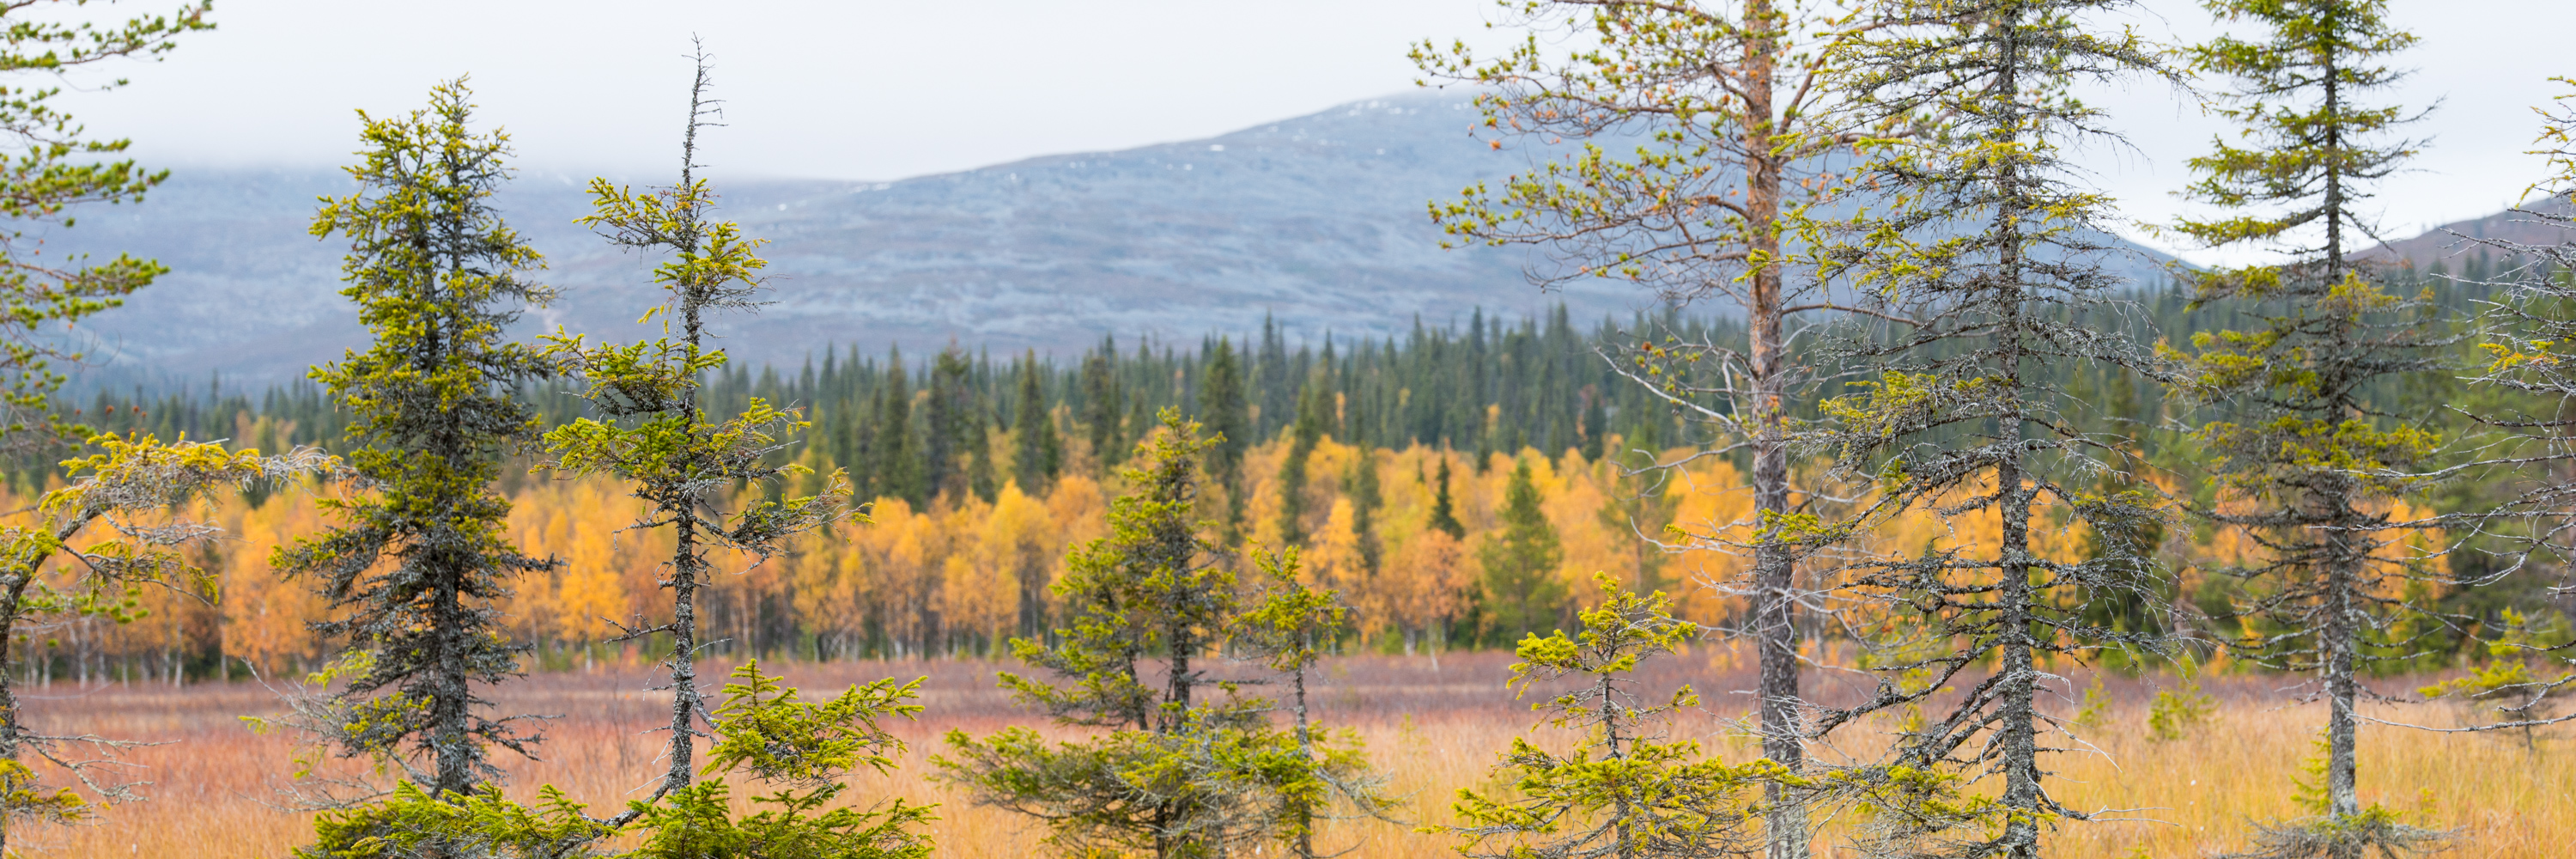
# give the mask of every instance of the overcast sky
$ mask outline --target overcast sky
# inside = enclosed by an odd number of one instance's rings
[[[702,35],[714,56],[729,123],[706,144],[716,175],[888,179],[963,169],[1047,153],[1121,148],[1211,135],[1413,87],[1406,46],[1423,38],[1495,41],[1483,28],[1492,0],[905,0],[549,0],[410,2],[379,0],[223,0],[215,14],[220,31],[189,36],[163,63],[118,68],[134,85],[111,93],[74,93],[68,105],[96,132],[134,137],[137,153],[163,166],[320,166],[345,162],[354,141],[354,108],[386,113],[416,107],[432,81],[471,72],[484,119],[508,127],[530,169],[650,177],[670,170],[686,94],[688,37]],[[2379,202],[2397,234],[2500,210],[2535,176],[2538,160],[2522,154],[2536,127],[2529,108],[2566,89],[2544,79],[2576,72],[2563,40],[2576,29],[2576,3],[2568,0],[2393,0],[2393,16],[2425,41],[2397,63],[2419,70],[2397,100],[2443,105],[2418,131],[2433,138],[2416,172],[2389,181]],[[2097,94],[2137,148],[2088,152],[2103,187],[2120,196],[2130,217],[2161,222],[2180,210],[2167,192],[2188,179],[2179,161],[2202,150],[2217,126],[2159,84]],[[2211,29],[2197,3],[2154,0],[2129,19],[2152,37],[2197,38]],[[157,8],[128,0],[104,12]]]

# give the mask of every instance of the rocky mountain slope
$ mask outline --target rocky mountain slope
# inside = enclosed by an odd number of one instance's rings
[[[1425,203],[1527,166],[1534,153],[1494,148],[1470,135],[1476,115],[1462,93],[1419,93],[1357,103],[1207,139],[1107,152],[1049,156],[957,173],[878,183],[727,180],[758,165],[717,165],[711,172],[731,216],[770,244],[775,306],[722,324],[728,347],[749,361],[794,362],[835,344],[926,349],[951,341],[1004,353],[1028,348],[1068,355],[1108,334],[1180,341],[1254,330],[1273,313],[1295,338],[1389,334],[1408,329],[1417,315],[1433,325],[1462,321],[1475,307],[1516,318],[1566,300],[1581,321],[1638,311],[1652,299],[1607,283],[1544,296],[1521,274],[1535,252],[1514,248],[1441,249]],[[172,265],[173,274],[88,328],[108,364],[88,374],[102,382],[140,373],[178,382],[215,374],[251,383],[290,378],[362,341],[351,307],[336,294],[340,243],[306,235],[316,196],[349,190],[337,171],[271,172],[198,170],[179,173],[145,205],[95,210],[51,239],[63,248],[134,252]],[[522,174],[501,199],[512,223],[547,255],[564,300],[529,315],[530,328],[562,325],[616,339],[641,335],[633,320],[661,296],[644,278],[645,267],[570,222],[588,209],[581,176]],[[2121,263],[2140,277],[2153,277],[2155,259],[2142,256]],[[626,177],[645,185],[665,177]]]

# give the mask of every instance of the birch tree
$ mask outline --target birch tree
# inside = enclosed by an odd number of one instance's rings
[[[181,440],[167,443],[140,433],[128,436],[100,435],[87,440],[98,452],[63,462],[68,484],[44,494],[34,508],[11,517],[31,517],[0,528],[0,854],[24,823],[78,823],[91,820],[98,804],[139,800],[138,783],[127,781],[118,754],[142,743],[88,734],[51,734],[29,728],[16,692],[21,640],[60,622],[98,616],[122,623],[141,617],[140,588],[152,586],[197,590],[208,585],[207,574],[186,562],[188,552],[223,536],[196,508],[230,490],[239,491],[338,468],[338,462],[308,447],[269,457],[256,450],[229,451],[219,444]],[[39,765],[71,780],[78,788],[49,778]]]

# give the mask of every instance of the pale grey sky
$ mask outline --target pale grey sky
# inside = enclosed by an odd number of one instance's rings
[[[2419,37],[2419,46],[2387,63],[2414,73],[2399,89],[2376,100],[2417,107],[2441,103],[2429,117],[2405,133],[2430,139],[2408,173],[2389,178],[2365,207],[2377,209],[2389,238],[2405,238],[2440,224],[2488,215],[2510,206],[2544,169],[2540,157],[2524,155],[2540,126],[2531,109],[2575,88],[2549,82],[2551,75],[2576,77],[2576,55],[2567,50],[2567,37],[2576,31],[2576,0],[2390,0],[2390,19]],[[2102,188],[2120,199],[2124,215],[2138,222],[2166,223],[2187,209],[2171,192],[2193,180],[2183,161],[2207,151],[2212,137],[2228,128],[2165,86],[2141,82],[2118,92],[2091,93],[2135,150],[2097,149],[2084,153]],[[2196,0],[2146,0],[2140,12],[2125,18],[2147,35],[2165,41],[2200,41],[2218,30]],[[2246,262],[2257,255],[2241,252],[2216,255],[2126,233],[2199,262]]]
[[[354,107],[387,113],[416,106],[433,80],[471,72],[485,119],[510,129],[530,169],[650,177],[670,169],[685,93],[689,36],[706,38],[731,126],[712,135],[707,159],[720,174],[881,180],[975,167],[1024,157],[1196,138],[1411,88],[1415,73],[1403,52],[1418,38],[1495,40],[1483,30],[1491,0],[906,0],[450,0],[436,4],[379,0],[224,0],[215,11],[221,30],[189,37],[164,63],[117,68],[134,86],[68,100],[94,131],[135,137],[137,153],[160,165],[320,166],[344,162],[354,141]],[[2389,182],[2379,202],[2394,233],[2490,213],[2508,204],[2539,167],[2523,150],[2536,127],[2528,108],[2563,90],[2544,79],[2576,72],[2562,40],[2576,29],[2576,3],[2569,0],[2392,0],[2394,18],[2423,37],[2424,46],[2398,62],[2420,70],[2399,100],[2444,105],[2420,130],[2434,139],[2415,172]],[[2188,179],[2180,160],[2200,151],[2219,126],[2159,85],[2098,94],[2137,149],[2088,153],[2104,188],[2120,196],[2132,218],[2162,222],[2180,210],[2166,193]],[[2132,20],[2152,37],[2197,38],[2212,27],[2191,0],[2150,0]],[[148,0],[107,7],[101,13],[156,8]]]
[[[135,136],[139,153],[181,163],[329,165],[343,160],[355,141],[354,107],[382,113],[417,106],[431,82],[471,72],[483,119],[506,126],[531,167],[577,171],[670,169],[686,102],[690,36],[705,38],[731,127],[713,134],[707,160],[724,173],[884,180],[968,168],[1035,155],[1116,148],[1205,136],[1409,88],[1414,74],[1403,53],[1411,39],[1478,29],[1487,0],[903,0],[444,0],[224,0],[216,8],[219,31],[191,36],[163,64],[123,68],[135,85],[78,104],[94,130]],[[151,9],[155,0],[129,0],[110,9]]]

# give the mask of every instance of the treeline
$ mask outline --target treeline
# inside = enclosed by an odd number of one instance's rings
[[[810,469],[790,486],[738,487],[738,492],[805,491],[841,470],[875,521],[816,539],[714,586],[701,616],[725,637],[720,652],[827,659],[996,652],[1010,635],[1045,636],[1060,619],[1048,602],[1066,548],[1098,532],[1107,497],[1124,490],[1117,467],[1163,408],[1178,408],[1226,431],[1212,492],[1230,544],[1299,545],[1367,605],[1349,646],[1405,651],[1501,645],[1570,617],[1569,597],[1598,569],[1650,586],[1680,580],[1650,537],[1683,508],[1719,504],[1736,481],[1724,463],[1702,465],[1698,481],[1628,475],[1628,468],[1681,458],[1685,421],[1648,389],[1620,379],[1606,359],[1625,354],[1639,328],[1698,338],[1740,337],[1726,321],[1674,317],[1576,329],[1565,309],[1508,323],[1474,311],[1463,328],[1419,326],[1403,339],[1289,345],[1271,327],[1238,352],[1230,338],[1209,337],[1186,351],[1148,342],[1123,350],[1110,341],[1068,363],[1025,354],[1002,361],[954,347],[922,359],[834,350],[798,369],[719,372],[703,382],[707,408],[739,413],[755,399],[802,409],[813,429],[771,458]],[[155,612],[126,625],[85,620],[27,668],[29,676],[186,678],[231,671],[307,669],[325,653],[304,627],[328,615],[323,602],[265,569],[270,550],[323,527],[309,493],[256,489],[223,518],[231,538],[203,559],[220,574],[221,604],[154,593]],[[656,617],[656,537],[618,534],[634,504],[600,483],[537,472],[524,457],[500,472],[520,544],[568,565],[515,588],[509,623],[554,668],[631,652],[594,646],[617,620]],[[208,439],[274,452],[302,445],[341,451],[348,417],[314,386],[298,383],[254,393],[228,390],[96,396],[78,414],[99,431]],[[539,381],[519,391],[551,428],[590,414],[585,401]],[[41,488],[47,469],[28,461],[18,469],[20,494]],[[1488,551],[1486,537],[1507,532],[1517,541]]]
[[[1108,498],[1125,490],[1116,467],[1158,410],[1176,407],[1213,425],[1235,422],[1233,463],[1208,490],[1228,545],[1305,546],[1313,569],[1347,593],[1357,612],[1345,648],[1392,652],[1499,646],[1565,622],[1593,572],[1609,571],[1636,588],[1679,588],[1681,616],[1720,627],[1742,623],[1741,600],[1694,584],[1729,579],[1744,561],[1726,553],[1682,552],[1670,524],[1703,534],[1741,528],[1749,513],[1740,452],[1708,457],[1686,415],[1611,367],[1656,333],[1726,342],[1743,332],[1723,320],[1638,320],[1578,332],[1563,311],[1508,323],[1475,314],[1463,330],[1424,326],[1405,338],[1345,349],[1338,341],[1291,347],[1269,331],[1240,353],[1222,336],[1182,349],[1107,345],[1066,363],[1024,354],[1004,361],[953,347],[921,360],[837,351],[794,370],[733,371],[707,380],[709,408],[740,412],[753,398],[805,408],[815,429],[775,458],[811,469],[784,487],[738,487],[740,493],[811,491],[832,470],[846,470],[875,521],[799,543],[795,551],[718,581],[700,611],[722,654],[820,660],[995,654],[1011,635],[1043,637],[1063,621],[1050,593],[1068,548],[1099,534]],[[310,494],[255,492],[224,518],[232,539],[205,557],[222,574],[220,603],[154,594],[155,613],[129,625],[81,620],[26,664],[30,677],[179,678],[308,668],[326,654],[304,627],[327,616],[324,603],[266,569],[269,550],[323,526]],[[532,472],[523,460],[501,471],[517,543],[567,566],[516,586],[507,623],[549,669],[638,656],[631,646],[601,647],[613,620],[667,621],[656,594],[658,537],[620,534],[635,505],[606,484]],[[102,430],[235,440],[262,450],[339,445],[345,417],[308,385],[259,392],[96,398],[83,413]],[[2093,430],[2126,437],[2171,490],[2207,500],[2216,491],[2164,385],[2139,375],[2079,367],[2059,380]],[[2102,602],[2087,609],[2102,624],[2170,632],[2163,600],[2194,606],[2216,634],[2241,633],[2227,606],[2247,595],[2244,581],[2214,573],[2254,551],[2229,531],[2200,525],[2160,541],[2156,561],[2177,572],[2142,584],[2160,598]],[[2426,608],[2491,622],[2563,611],[2544,580],[2516,577],[2440,592]],[[2223,301],[2198,308],[2171,286],[2129,296],[2127,322],[2176,339],[2238,323],[2238,309]],[[2441,325],[2466,330],[2490,288],[2439,270],[2394,273],[2400,285],[2437,296]],[[2396,413],[2466,424],[2443,407],[2479,394],[2429,371],[2379,391]],[[2477,654],[2468,628],[2440,628],[2412,658],[2373,663],[2378,674],[2438,667]],[[2477,508],[2511,487],[2464,481],[2420,502],[2431,512]],[[553,426],[584,414],[577,400],[540,387],[525,393]],[[1890,543],[1932,538],[1931,517],[1879,536]],[[2472,581],[2493,556],[2462,550],[2447,559]],[[2056,547],[2070,559],[2089,551],[2079,531]],[[1678,474],[1636,469],[1698,458]],[[1235,415],[1208,414],[1208,402],[1240,404]]]
[[[1290,344],[1273,325],[1241,340],[1213,334],[1187,345],[1139,338],[1125,348],[1113,337],[1069,360],[1030,353],[1000,356],[954,344],[926,355],[821,344],[801,367],[735,366],[704,381],[709,407],[738,411],[756,397],[773,405],[801,409],[815,425],[808,438],[826,463],[847,469],[861,495],[898,497],[920,506],[944,492],[968,489],[991,501],[998,476],[1025,462],[1051,472],[1078,458],[1095,469],[1115,464],[1166,406],[1197,412],[1208,385],[1231,389],[1235,415],[1204,415],[1238,448],[1277,439],[1293,425],[1301,398],[1314,395],[1331,404],[1333,437],[1378,447],[1428,445],[1475,453],[1580,447],[1597,458],[1601,439],[1618,434],[1649,448],[1683,439],[1685,423],[1648,388],[1621,382],[1606,359],[1627,354],[1641,331],[1716,341],[1741,339],[1741,326],[1729,320],[1676,314],[1578,324],[1562,304],[1544,316],[1509,320],[1473,309],[1462,326],[1417,323],[1402,337]],[[149,431],[161,437],[225,438],[264,450],[343,445],[347,418],[317,386],[300,382],[257,390],[227,390],[219,380],[201,389],[96,392],[76,414],[101,431]],[[519,392],[553,425],[589,414],[587,404],[563,385],[538,380]],[[973,444],[972,436],[1034,428],[1027,452]],[[31,477],[49,470],[52,463],[30,458],[16,470]]]
[[[1267,443],[1290,433],[1305,396],[1330,405],[1329,434],[1340,441],[1383,448],[1421,445],[1460,451],[1479,464],[1498,451],[1579,449],[1596,460],[1614,435],[1640,451],[1713,442],[1706,426],[1674,401],[1726,415],[1735,403],[1695,389],[1714,380],[1700,377],[1671,395],[1619,374],[1645,344],[1667,339],[1742,348],[1744,327],[1735,319],[1673,313],[1577,325],[1562,304],[1544,316],[1509,320],[1474,309],[1463,326],[1415,324],[1404,337],[1289,344],[1273,325],[1253,336],[1209,335],[1185,346],[1143,337],[1122,348],[1114,336],[1072,359],[1026,353],[1000,356],[954,344],[923,356],[822,343],[800,367],[734,365],[704,380],[709,407],[739,412],[754,398],[801,411],[815,425],[806,437],[820,464],[846,469],[861,497],[892,496],[922,507],[944,492],[971,491],[989,503],[1008,477],[1030,469],[1052,476],[1070,466],[1105,475],[1166,406],[1197,414],[1210,383],[1233,390],[1234,414],[1202,414],[1237,448]],[[348,418],[318,387],[302,381],[245,391],[216,380],[203,387],[94,392],[71,414],[101,432],[150,432],[161,438],[223,439],[270,452],[306,444],[332,451],[344,445]],[[2049,364],[2031,369],[2082,406],[2071,417],[2131,437],[2149,457],[2166,457],[2190,428],[2175,422],[2164,384],[2108,365]],[[2245,322],[2246,303],[2222,300],[2199,305],[2178,280],[2129,293],[2100,322],[2176,343]],[[2435,324],[2468,333],[2497,293],[2488,253],[2464,254],[2456,272],[2444,262],[2389,271],[2389,289],[2427,294]],[[2411,374],[2370,393],[2393,413],[2459,420],[2441,407],[2471,392],[2448,371]],[[518,391],[552,427],[590,412],[564,385],[539,380]],[[1817,418],[1816,402],[1857,391],[1855,369],[1825,360],[1814,390],[1789,407],[1798,417]],[[42,454],[11,457],[10,476],[21,489],[41,485],[55,464]],[[2474,338],[2459,338],[2454,358],[2480,354]]]

